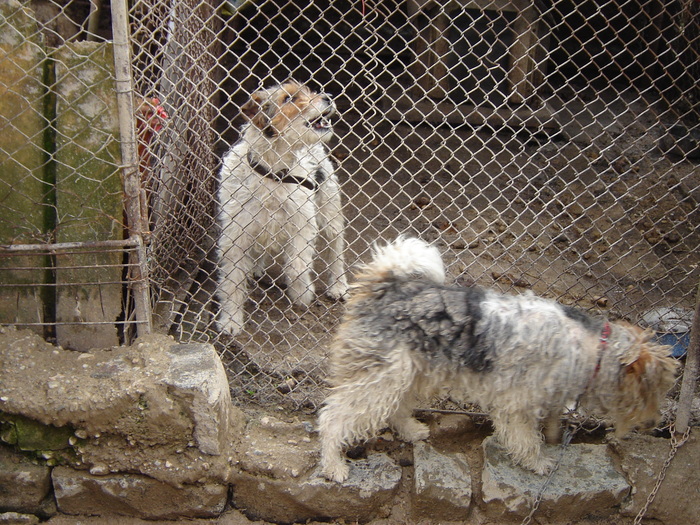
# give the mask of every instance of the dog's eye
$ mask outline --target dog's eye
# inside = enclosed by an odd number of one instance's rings
[[[294,101],[295,99],[295,97],[291,95],[287,95],[285,98],[283,103],[289,103]]]

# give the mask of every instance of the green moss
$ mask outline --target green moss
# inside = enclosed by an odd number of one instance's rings
[[[19,415],[13,415],[0,413],[0,438],[5,442],[16,446],[22,451],[56,451],[66,449],[70,447],[69,439],[74,435],[74,429],[68,426],[58,427],[43,424],[29,418]]]

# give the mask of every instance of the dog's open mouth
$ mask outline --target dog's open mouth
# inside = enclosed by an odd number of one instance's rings
[[[323,131],[326,130],[331,130],[332,126],[329,116],[333,113],[330,111],[326,111],[325,113],[314,119],[308,121],[307,126],[315,130]]]

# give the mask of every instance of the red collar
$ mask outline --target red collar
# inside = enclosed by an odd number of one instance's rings
[[[602,361],[603,355],[607,347],[608,339],[610,335],[611,331],[611,327],[609,322],[605,322],[601,331],[600,340],[600,349],[598,359],[593,374],[590,379],[588,385],[592,384],[600,370]]]

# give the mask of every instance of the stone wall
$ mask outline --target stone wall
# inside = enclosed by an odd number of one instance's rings
[[[0,327],[0,523],[12,523],[11,519],[109,515],[158,520],[185,518],[213,519],[233,507],[251,519],[277,523],[340,520],[363,523],[387,517],[403,523],[457,521],[476,523],[521,522],[547,480],[514,466],[497,444],[466,415],[438,415],[430,418],[430,440],[412,446],[394,439],[389,431],[370,443],[353,462],[349,479],[343,485],[326,481],[318,473],[318,440],[313,417],[276,408],[240,410],[233,405],[224,368],[211,345],[179,344],[165,336],[152,335],[139,340],[133,345],[80,353],[53,346],[32,332]],[[558,455],[561,464],[545,490],[537,513],[538,523],[593,522],[627,523],[641,508],[669,451],[667,439],[638,436],[615,444],[574,444],[564,449],[548,446],[548,453]],[[688,524],[700,511],[698,458],[700,442],[694,437],[678,452],[660,492],[646,516],[667,525]]]

